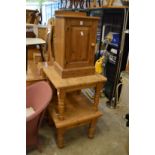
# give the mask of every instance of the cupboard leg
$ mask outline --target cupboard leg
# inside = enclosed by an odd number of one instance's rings
[[[45,60],[43,54],[43,52],[42,45],[39,45],[41,55],[43,63]]]

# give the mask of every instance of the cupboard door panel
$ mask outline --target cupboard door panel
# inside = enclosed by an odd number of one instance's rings
[[[87,61],[88,59],[88,54],[87,50],[88,52],[89,40],[89,28],[85,27],[79,28],[81,27],[72,27],[71,30],[71,35],[70,42],[71,50],[68,52],[72,52],[70,54],[69,60],[70,58],[69,62],[73,62],[80,61]]]
[[[92,35],[91,34],[91,30],[92,28],[88,26],[89,27],[85,26],[81,27],[82,26],[71,26],[67,28],[66,37],[67,35],[66,44],[66,62],[65,66],[68,68],[73,67],[83,67],[84,65],[87,66],[91,65],[92,58],[91,60],[90,56],[92,56],[91,39]]]

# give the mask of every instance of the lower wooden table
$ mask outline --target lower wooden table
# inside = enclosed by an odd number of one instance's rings
[[[62,79],[58,73],[56,71],[54,67],[55,66],[49,66],[45,68],[44,66],[43,71],[44,72],[46,76],[49,80],[54,86],[57,90],[58,100],[58,106],[59,118],[60,120],[64,120],[64,114],[65,102],[64,102],[66,97],[66,93],[74,91],[79,90],[86,88],[90,88],[94,87],[95,89],[94,103],[94,107],[96,110],[96,111],[98,110],[98,106],[100,94],[101,88],[102,90],[104,83],[105,85],[106,80],[107,79],[103,76],[99,74],[89,75],[90,76],[85,76],[70,78],[66,78]]]
[[[53,120],[57,130],[57,144],[59,148],[65,147],[64,146],[64,135],[67,130],[72,128],[84,125],[89,124],[88,132],[88,136],[89,138],[93,138],[94,136],[96,125],[96,124],[98,117],[102,116],[102,113],[99,111],[95,111],[93,104],[81,93],[74,92],[72,93],[67,94],[65,102],[66,102],[65,115],[65,120],[61,121],[58,117],[57,104],[55,99],[48,107],[48,111],[52,119]]]
[[[57,102],[53,101],[51,105],[49,105],[48,110],[51,117],[54,122],[55,125],[57,130],[57,143],[59,147],[63,147],[64,145],[64,136],[63,136],[66,130],[75,127],[83,125],[89,123],[88,136],[89,138],[93,138],[97,120],[97,118],[101,116],[102,114],[98,109],[99,100],[100,94],[101,89],[102,89],[105,82],[106,82],[106,78],[100,74],[96,74],[92,75],[79,77],[69,78],[62,79],[59,75],[55,70],[53,66],[50,66],[46,68],[43,68],[43,72],[44,72],[48,79],[54,86],[57,90]],[[85,88],[89,88],[94,86],[95,90],[95,94],[93,103],[92,103],[82,94],[80,90]]]

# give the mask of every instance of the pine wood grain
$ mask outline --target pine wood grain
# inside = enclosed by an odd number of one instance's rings
[[[70,78],[66,78],[62,79],[58,73],[56,71],[54,67],[55,66],[50,66],[46,68],[44,67],[43,66],[43,70],[46,75],[53,84],[54,85],[56,89],[63,88],[67,88],[65,89],[73,87],[79,87],[83,88],[83,86],[86,87],[89,85],[95,85],[97,83],[105,83],[106,81],[106,77],[103,76],[99,74],[97,74],[86,76],[76,77]]]
[[[58,73],[62,78],[75,77],[81,76],[90,75],[95,73],[94,62],[95,48],[96,40],[96,36],[99,17],[94,17],[86,16],[85,14],[76,12],[69,11],[63,12],[65,11],[58,11],[58,13],[56,13],[55,32],[56,37],[55,40],[56,53],[55,54],[55,61],[54,65]]]

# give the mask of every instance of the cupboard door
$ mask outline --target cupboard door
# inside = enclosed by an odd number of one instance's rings
[[[81,21],[83,22],[83,25],[79,25],[81,24],[80,21],[81,23],[80,19],[79,22],[70,22],[70,23],[66,28],[66,50],[65,48],[66,52],[65,59],[66,60],[65,65],[67,68],[74,67],[81,67],[93,65],[93,60],[92,56],[94,55],[94,51],[92,47],[92,39],[90,38],[94,37],[92,35],[92,24],[89,20],[89,22],[85,21]]]

